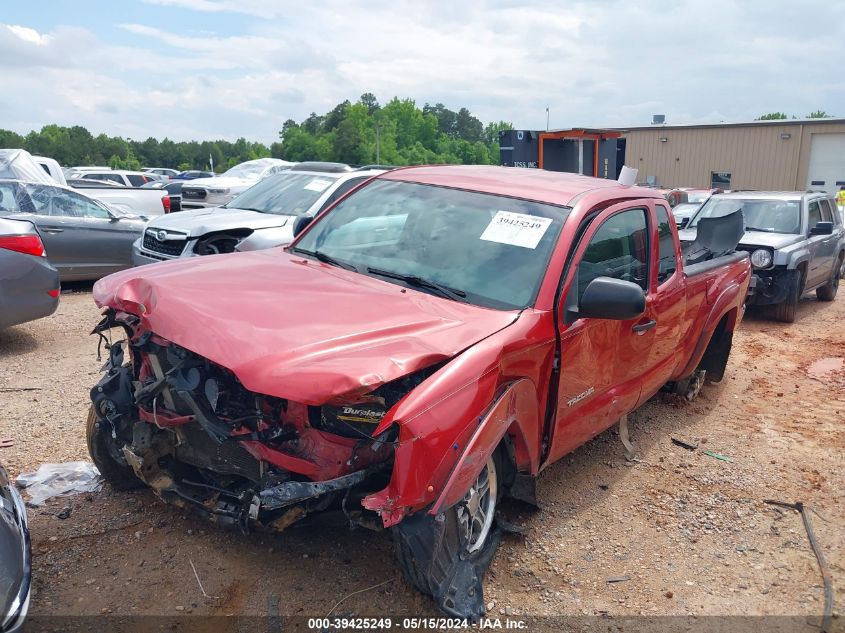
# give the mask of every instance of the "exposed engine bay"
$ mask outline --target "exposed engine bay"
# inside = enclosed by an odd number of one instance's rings
[[[394,427],[374,438],[373,433],[389,409],[437,368],[429,368],[383,385],[353,402],[330,402],[317,407],[247,391],[231,371],[141,328],[138,317],[110,309],[94,330],[106,344],[109,354],[104,376],[91,391],[94,416],[104,428],[110,458],[168,502],[197,509],[216,522],[246,531],[252,526],[280,530],[311,513],[332,508],[342,509],[350,522],[378,529],[381,524],[376,514],[362,509],[361,498],[386,486],[390,476],[397,431]],[[118,327],[123,328],[127,339],[110,343],[104,333]]]

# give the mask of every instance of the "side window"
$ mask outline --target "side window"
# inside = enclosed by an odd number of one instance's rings
[[[820,207],[818,201],[814,200],[809,203],[808,212],[808,228],[812,229],[821,219],[821,214]]]
[[[130,174],[125,177],[129,180],[129,183],[134,187],[139,187],[149,181],[150,179],[144,176],[138,175]]]
[[[77,197],[63,190],[54,190],[52,195],[50,215],[55,216],[78,218],[85,217],[85,207]]]
[[[578,295],[579,301],[588,283],[597,277],[604,276],[635,282],[647,291],[648,283],[648,238],[646,212],[644,209],[631,209],[613,215],[601,225],[592,238],[578,267]]]
[[[820,200],[822,221],[829,222],[833,222],[833,216],[827,199]]]
[[[357,178],[351,178],[340,184],[337,188],[327,199],[320,209],[320,212],[329,206],[346,193],[368,177],[361,177]]]
[[[659,259],[657,279],[658,285],[673,275],[677,267],[675,248],[675,243],[671,231],[669,214],[664,206],[659,204],[655,206],[658,226],[659,254]]]
[[[70,192],[65,192],[67,196],[72,199],[76,208],[80,210],[81,215],[77,217],[105,219],[110,219],[110,214],[96,203],[77,194]]]

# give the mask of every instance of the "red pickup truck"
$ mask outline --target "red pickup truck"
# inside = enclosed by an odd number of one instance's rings
[[[93,402],[87,428],[90,453],[102,473],[117,488],[148,484],[166,501],[195,508],[220,524],[281,530],[310,513],[337,507],[355,523],[393,531],[398,561],[407,579],[449,614],[476,619],[484,613],[481,580],[500,538],[494,510],[506,494],[531,501],[536,475],[665,388],[694,397],[706,376],[719,381],[726,368],[733,332],[742,318],[751,267],[745,253],[698,257],[699,263],[686,267],[669,206],[659,191],[549,171],[475,166],[429,166],[394,170],[365,182],[308,225],[298,221],[296,239],[288,248],[191,259],[124,271],[98,281],[93,298],[105,311],[96,333],[122,327],[126,339],[110,345],[106,374],[90,393]]]

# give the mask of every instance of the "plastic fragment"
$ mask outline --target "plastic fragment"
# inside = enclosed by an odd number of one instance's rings
[[[728,462],[732,462],[732,459],[730,457],[713,452],[713,451],[706,450],[702,453],[715,458],[722,461]]]
[[[39,506],[49,499],[61,496],[98,491],[102,485],[102,478],[99,472],[91,462],[83,461],[42,464],[36,471],[19,475],[15,482],[18,487],[26,491],[29,496],[28,503],[33,506]]]

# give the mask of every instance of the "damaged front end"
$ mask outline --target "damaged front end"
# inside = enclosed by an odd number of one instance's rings
[[[349,402],[329,402],[317,407],[247,390],[232,372],[141,327],[137,316],[109,309],[94,331],[105,339],[104,333],[119,326],[125,330],[127,339],[107,345],[109,354],[104,376],[91,391],[92,408],[88,439],[92,457],[106,478],[125,487],[133,479],[151,487],[161,498],[176,505],[196,509],[219,524],[247,531],[252,526],[279,531],[309,514],[331,508],[342,509],[350,522],[374,528],[382,527],[376,514],[361,507],[362,498],[384,487],[389,481],[397,432],[394,426],[376,436],[372,434],[390,408],[434,370],[425,370],[384,385]]]

